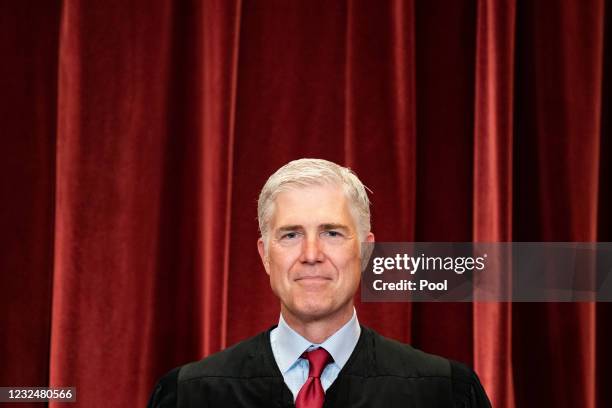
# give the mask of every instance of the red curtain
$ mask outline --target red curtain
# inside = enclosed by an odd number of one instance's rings
[[[571,1],[466,0],[456,1],[190,1],[141,0],[92,2],[4,1],[0,6],[1,155],[0,166],[0,386],[77,386],[77,407],[144,406],[156,379],[172,367],[208,355],[276,323],[279,309],[257,255],[256,198],[265,180],[278,166],[298,157],[321,157],[352,167],[373,192],[373,230],[380,241],[612,241],[612,180],[610,126],[612,11],[605,0]],[[358,304],[359,320],[386,335],[475,366],[495,407],[611,407],[612,309],[609,304],[504,304]]]

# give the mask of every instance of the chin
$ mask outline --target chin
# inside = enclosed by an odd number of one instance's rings
[[[298,301],[294,303],[288,307],[289,311],[301,320],[307,321],[312,320],[317,320],[324,317],[329,314],[333,312],[333,308],[328,304],[321,302],[314,302],[307,300],[303,301]]]
[[[339,312],[342,308],[341,306],[330,301],[325,302],[323,301],[313,302],[312,299],[305,299],[304,301],[295,303],[291,309],[294,315],[298,317],[303,321],[312,321],[321,320],[334,315]]]

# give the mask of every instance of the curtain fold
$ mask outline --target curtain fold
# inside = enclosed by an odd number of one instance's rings
[[[179,2],[114,0],[94,5],[81,2],[5,2],[0,8],[2,153],[0,187],[2,193],[0,247],[0,385],[76,386],[79,407],[144,406],[156,379],[175,366],[204,357],[271,326],[278,320],[278,305],[257,254],[256,199],[267,177],[282,164],[299,157],[321,157],[352,167],[372,191],[372,225],[377,241],[610,241],[612,224],[607,210],[610,203],[610,12],[604,0],[531,2],[515,0],[408,1],[287,2],[279,0],[252,2],[212,0]],[[495,407],[604,407],[612,400],[606,379],[610,374],[610,307],[606,304],[430,303],[363,303],[356,299],[360,322],[415,347],[474,365]]]
[[[514,163],[517,168],[515,183],[514,241],[595,241],[597,237],[598,190],[610,188],[599,184],[598,176],[604,28],[603,24],[604,6],[602,0],[578,3],[570,2],[558,8],[555,2],[533,2],[517,8],[517,25],[524,29],[517,33],[517,56],[515,114],[516,131]],[[595,406],[595,328],[596,310],[594,304],[513,304],[513,342],[516,398],[517,406],[529,404],[552,404],[556,406]],[[568,372],[575,373],[571,384],[566,382]],[[544,377],[550,380],[538,385],[538,379]]]
[[[476,62],[474,123],[474,140],[473,241],[478,242],[512,242],[513,165],[513,96],[514,78],[513,74],[515,45],[514,41],[516,4],[514,0],[503,1],[480,0],[477,7]],[[512,305],[508,303],[473,303],[474,323],[474,365],[489,393],[493,406],[515,407],[512,362]],[[499,276],[491,276],[501,293],[503,288],[511,288],[511,281],[499,281]],[[498,267],[511,269],[511,265],[498,265]]]
[[[57,101],[58,37],[60,14],[60,2],[51,1],[41,4],[35,1],[0,3],[0,53],[3,57],[0,66],[0,138],[1,142],[0,181],[0,385],[47,384],[48,380],[51,293],[50,289],[53,273],[53,222],[55,182],[55,138]],[[25,404],[5,404],[19,407]],[[36,8],[40,13],[31,13]]]
[[[202,74],[203,82],[199,96],[202,106],[200,115],[196,114],[202,121],[202,126],[199,131],[199,135],[211,135],[205,139],[198,137],[200,157],[201,190],[197,196],[200,207],[201,220],[197,230],[199,234],[197,241],[202,245],[202,252],[198,251],[199,261],[198,270],[218,271],[218,273],[200,275],[202,280],[200,284],[202,321],[200,354],[206,355],[227,346],[228,302],[228,291],[230,255],[229,251],[232,228],[231,199],[232,201],[235,130],[235,113],[238,70],[238,58],[241,11],[241,1],[212,1],[203,3],[202,25],[195,24],[202,32],[198,35],[203,38],[203,60],[198,68]],[[208,101],[207,95],[216,95],[215,101]]]
[[[416,142],[414,147],[416,154],[416,186],[415,241],[468,242],[473,239],[473,179],[474,105],[477,1],[452,2],[438,1],[415,2],[415,17],[416,123]],[[473,361],[473,316],[472,305],[465,303],[422,303],[413,305],[412,334],[413,343],[433,353],[442,354],[459,361]]]
[[[173,21],[175,11],[166,3],[107,2],[92,8],[78,2],[67,2],[63,4],[59,48],[58,117],[56,153],[55,243],[49,384],[77,387],[79,404],[86,406],[144,405],[154,377],[152,359],[162,360],[164,365],[185,357],[197,346],[197,331],[193,333],[193,316],[182,312],[173,315],[175,338],[160,335],[156,322],[172,310],[196,309],[192,281],[197,274],[175,273],[177,269],[187,272],[192,267],[195,251],[190,218],[195,217],[195,209],[183,186],[193,184],[195,162],[188,149],[189,135],[180,131],[181,122],[174,136],[167,133],[180,116],[170,117],[169,112],[178,112],[168,101],[180,95],[178,81],[169,79],[181,75],[181,62],[170,59],[185,37],[177,38],[181,22]],[[177,212],[186,215],[181,220],[174,217]],[[144,6],[151,12],[142,14]]]
[[[378,241],[390,240],[413,241],[415,231],[416,153],[414,148],[416,137],[415,99],[414,26],[414,2],[394,1],[378,4],[367,1],[347,2],[348,6],[346,24],[345,97],[344,163],[354,169],[367,186],[377,185],[384,191],[397,190],[397,195],[391,195],[374,193],[371,197],[373,204],[372,208],[373,230]],[[378,330],[387,330],[391,337],[407,342],[411,337],[410,317],[413,311],[410,304],[380,304],[358,303],[359,317]],[[398,214],[397,218],[385,215]]]

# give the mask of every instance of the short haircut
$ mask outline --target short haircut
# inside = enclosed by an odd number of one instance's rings
[[[320,185],[333,185],[343,188],[349,204],[349,208],[354,220],[360,240],[364,240],[371,228],[370,215],[370,202],[364,185],[351,169],[326,160],[320,159],[303,158],[289,162],[280,168],[268,178],[260,193],[258,201],[258,220],[260,232],[266,247],[268,242],[269,224],[273,214],[277,195],[292,188]]]

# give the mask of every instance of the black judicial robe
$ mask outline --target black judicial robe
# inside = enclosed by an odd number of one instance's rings
[[[491,407],[490,403],[475,373],[465,365],[417,350],[409,346],[384,337],[372,330],[362,326],[360,338],[352,354],[336,379],[326,392],[324,407],[367,407],[371,408],[422,407],[432,408],[439,407]],[[294,407],[293,396],[284,381],[273,355],[269,338],[271,329],[197,362],[190,363],[172,370],[161,379],[155,388],[148,404],[148,408],[269,407]]]

